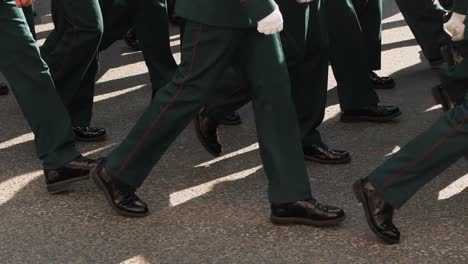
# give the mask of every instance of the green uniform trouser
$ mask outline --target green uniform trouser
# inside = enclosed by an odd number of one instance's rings
[[[468,97],[466,97],[464,104],[446,113],[428,129],[414,139],[391,158],[370,174],[369,179],[384,200],[389,203],[395,208],[399,209],[421,188],[439,174],[466,154],[468,147]]]
[[[324,14],[321,10],[322,1],[316,1],[309,6],[299,4],[295,1],[279,0],[277,2],[283,15],[284,23],[284,29],[281,33],[281,39],[291,82],[291,91],[298,118],[302,136],[303,147],[321,143],[322,139],[317,128],[323,121],[326,105],[328,77],[328,37]],[[218,84],[219,88],[215,97],[210,100],[206,107],[207,114],[216,120],[222,119],[229,113],[248,103],[251,99],[251,91],[248,85],[241,76],[231,70],[223,77],[223,82]],[[234,76],[240,80],[233,80],[225,76],[230,77]]]
[[[21,10],[16,7],[15,1],[0,1],[0,35],[2,39],[0,43],[0,71],[5,75],[30,126],[35,135],[35,142],[38,157],[42,160],[44,169],[56,169],[75,159],[80,155],[74,147],[74,136],[71,130],[70,120],[62,103],[58,96],[46,65],[40,56],[39,50],[30,32]]]
[[[443,16],[446,12],[437,1],[431,0],[396,0],[396,2],[407,23],[414,35],[418,43],[421,47],[424,55],[430,62],[442,61],[442,56],[440,50],[441,43],[449,39],[448,35],[443,30]]]
[[[26,21],[34,39],[36,39],[35,23],[34,18],[34,8],[32,4],[31,6],[25,7],[22,8]]]
[[[289,79],[278,35],[268,36],[259,33],[253,28],[226,28],[205,25],[187,21],[181,51],[181,63],[172,80],[157,93],[154,99],[125,140],[108,157],[106,166],[116,182],[132,190],[138,188],[170,145],[189,123],[197,111],[202,107],[213,92],[216,81],[236,57],[243,58],[246,72],[253,92],[253,104],[257,127],[261,155],[266,173],[269,178],[269,198],[272,203],[285,203],[311,198],[308,177],[304,163],[295,111],[291,100]]]
[[[50,68],[52,77],[59,93],[70,115],[73,124],[81,126],[89,126],[92,115],[92,111],[95,81],[93,76],[86,74],[89,69],[97,68],[97,53],[103,30],[103,24],[101,11],[98,0],[52,0],[52,16],[55,28],[48,37],[42,49],[42,55]]]
[[[371,84],[369,73],[371,69],[368,50],[359,21],[353,6],[350,0],[333,0],[324,2],[327,17],[330,43],[330,60],[338,87],[339,100],[341,108],[344,112],[363,108],[379,102],[379,99]],[[371,5],[373,0],[369,0]],[[376,23],[376,20],[371,23]]]
[[[100,49],[103,50],[107,48],[122,37],[130,28],[134,28],[148,69],[153,90],[153,94],[170,81],[177,67],[170,48],[168,17],[166,5],[166,0],[101,0],[103,12],[105,29]]]
[[[370,70],[381,70],[381,42],[382,36],[381,32],[382,18],[382,0],[369,0],[367,4],[364,8],[359,9],[359,8],[355,10],[361,27],[367,51]]]

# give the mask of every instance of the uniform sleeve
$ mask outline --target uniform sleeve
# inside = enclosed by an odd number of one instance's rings
[[[276,3],[272,0],[239,0],[241,4],[246,6],[248,14],[252,21],[257,22],[272,13],[277,7]]]
[[[453,6],[452,7],[452,11],[461,14],[467,14],[468,8],[468,0],[454,0]]]

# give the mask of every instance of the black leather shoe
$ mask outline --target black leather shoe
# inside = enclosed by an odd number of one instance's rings
[[[370,74],[370,79],[374,89],[391,89],[395,87],[397,85],[396,84],[393,78],[389,77],[382,77],[378,76],[375,72],[371,71]]]
[[[390,244],[396,244],[400,242],[400,233],[393,223],[393,219],[394,211],[393,207],[381,199],[377,194],[375,190],[368,180],[365,178],[355,182],[353,186],[354,193],[357,199],[363,206],[365,213],[367,222],[372,231],[380,238]]]
[[[309,146],[303,148],[304,154],[305,159],[307,160],[325,164],[340,164],[349,163],[351,160],[351,156],[347,151],[330,149],[328,146],[323,143],[319,143],[321,144],[316,144]]]
[[[8,85],[7,85],[4,83],[0,83],[0,95],[6,95],[10,92],[9,91]]]
[[[72,128],[75,134],[75,138],[77,141],[84,142],[100,142],[105,140],[107,136],[106,130],[103,128],[94,127],[80,126],[72,126]]]
[[[100,190],[102,190],[108,202],[114,211],[123,216],[130,217],[146,217],[149,213],[148,207],[134,192],[125,192],[119,189],[106,170],[103,163],[96,168],[91,171],[91,177]]]
[[[441,86],[442,85],[438,85],[432,88],[432,95],[436,103],[442,105],[443,111],[448,111],[454,108],[456,104],[452,101],[450,97],[446,92]]]
[[[62,192],[67,191],[72,184],[79,181],[89,179],[89,175],[91,170],[99,164],[100,160],[94,160],[81,156],[73,161],[69,163],[63,167],[53,170],[44,170],[45,179],[46,185],[48,192],[53,194]]]
[[[218,140],[218,132],[217,134],[218,126],[218,122],[206,115],[203,108],[197,115],[194,120],[194,123],[197,136],[200,142],[207,152],[216,157],[220,155],[222,151],[222,147]]]
[[[397,117],[401,115],[401,112],[399,108],[395,106],[386,106],[375,104],[377,105],[372,105],[364,108],[345,112],[342,113],[340,120],[345,123],[356,122],[364,122],[362,121],[371,122],[389,122],[393,120]]]
[[[221,120],[219,120],[219,123],[223,125],[239,125],[243,122],[242,121],[239,114],[237,112],[233,112],[227,115]]]
[[[314,199],[309,199],[311,200],[300,201],[284,204],[271,204],[271,214],[270,218],[272,223],[280,225],[299,224],[319,226],[336,225],[343,221],[345,218],[345,214],[343,210],[337,207],[322,205]]]
[[[123,39],[127,45],[129,47],[133,50],[136,51],[140,51],[141,49],[141,48],[137,39],[137,37],[134,29],[131,29],[127,31],[128,32],[124,35]]]

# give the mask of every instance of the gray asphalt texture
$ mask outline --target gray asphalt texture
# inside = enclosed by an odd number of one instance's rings
[[[269,222],[269,206],[266,193],[267,181],[263,171],[256,166],[262,165],[257,151],[254,147],[222,160],[214,160],[197,141],[192,124],[185,130],[154,169],[138,194],[150,205],[151,215],[143,219],[128,219],[115,215],[92,183],[86,182],[77,185],[70,193],[50,196],[45,190],[40,163],[36,158],[30,130],[13,96],[0,96],[0,263],[468,263],[468,225],[466,161],[461,160],[442,174],[413,198],[396,216],[395,221],[402,231],[401,245],[389,246],[378,241],[366,225],[362,210],[352,195],[351,185],[354,180],[369,173],[392,153],[436,120],[441,113],[441,109],[433,109],[434,104],[429,92],[431,87],[438,83],[438,76],[421,57],[419,47],[393,1],[385,1],[383,56],[383,68],[380,74],[393,76],[398,84],[395,90],[378,91],[383,103],[401,106],[403,114],[397,122],[386,124],[344,124],[339,121],[339,108],[337,104],[336,83],[330,73],[329,98],[326,119],[320,128],[325,142],[332,147],[349,150],[354,158],[350,165],[323,165],[307,163],[313,194],[321,201],[342,207],[346,210],[348,218],[341,226],[332,228],[318,228],[302,226],[278,227]],[[94,157],[104,156],[125,137],[150,100],[149,78],[141,53],[130,51],[121,40],[103,54],[98,85],[93,124],[107,128],[111,137],[105,142],[97,144],[79,144],[80,150]],[[220,132],[225,154],[233,153],[257,143],[251,106],[247,106],[240,111],[244,124],[234,127],[221,127]],[[37,33],[41,43],[52,27],[48,1],[38,1]],[[175,30],[172,42],[176,54],[179,44]]]

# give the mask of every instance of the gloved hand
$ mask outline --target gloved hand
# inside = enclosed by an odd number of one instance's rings
[[[362,9],[363,8],[367,5],[368,1],[369,0],[352,0],[353,5],[356,10]]]
[[[258,32],[262,33],[266,35],[269,35],[277,33],[283,30],[283,18],[281,13],[279,10],[278,6],[276,6],[276,9],[269,15],[258,22],[257,27]]]
[[[466,18],[466,15],[459,14],[454,12],[448,22],[444,24],[444,30],[451,36],[453,41],[459,41],[464,39],[464,36],[465,26],[464,22]]]
[[[296,0],[297,2],[301,4],[305,3],[309,3],[315,0]]]
[[[15,0],[17,7],[21,8],[22,7],[27,7],[33,4],[34,0]]]

